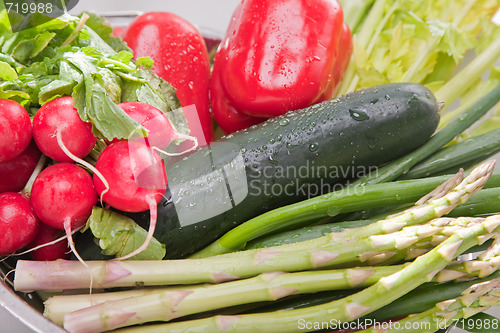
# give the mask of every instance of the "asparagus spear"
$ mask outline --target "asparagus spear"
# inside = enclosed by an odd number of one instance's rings
[[[207,258],[157,261],[86,261],[88,268],[76,261],[59,260],[51,262],[38,262],[19,260],[17,264],[14,285],[17,291],[76,289],[89,287],[92,279],[94,288],[124,287],[138,285],[159,285],[192,284],[207,282],[222,282],[255,276],[261,273],[281,271],[290,272],[321,268],[341,268],[350,267],[361,264],[372,265],[392,259],[411,258],[426,252],[449,237],[444,234],[449,230],[455,231],[466,227],[462,225],[464,220],[446,219],[436,219],[423,226],[410,226],[388,235],[375,235],[348,243],[336,244],[314,248],[280,252],[279,247],[254,251],[245,251]],[[412,250],[411,246],[421,240],[425,242],[416,250]],[[469,224],[480,223],[483,219],[468,219]]]
[[[405,265],[374,267],[321,271],[313,271],[293,273],[267,273],[249,279],[199,287],[190,290],[185,288],[181,290],[169,289],[162,289],[143,295],[118,299],[111,293],[112,298],[92,307],[88,296],[88,306],[72,313],[65,307],[64,326],[72,332],[98,332],[153,321],[169,321],[175,318],[231,306],[266,301],[273,301],[292,294],[314,293],[323,291],[365,287],[375,284],[380,278],[400,271]],[[450,265],[438,273],[432,281],[441,282],[465,277],[484,276],[494,273],[500,265],[500,247],[499,243],[494,243],[485,256],[474,261]],[[68,297],[57,297],[67,305],[70,305]],[[124,320],[119,319],[123,313],[134,314]],[[62,316],[59,312],[57,318]]]
[[[320,291],[352,288],[373,285],[382,277],[389,275],[401,270],[402,266],[390,266],[386,267],[373,267],[326,271],[313,271],[293,273],[270,272],[248,279],[212,285],[192,290],[170,291],[161,291],[153,294],[105,302],[64,315],[64,328],[73,333],[95,333],[146,322],[157,321],[169,321],[176,318],[188,315],[236,305],[265,301],[273,301],[292,294],[314,293]]]
[[[248,243],[245,247],[246,250],[275,246],[300,242],[325,236],[333,232],[338,232],[367,225],[379,221],[390,214],[385,213],[378,217],[371,217],[371,215],[376,216],[376,212],[364,211],[362,212],[368,219],[350,220],[315,225],[287,231],[258,238]],[[500,187],[486,188],[486,186],[475,194],[465,203],[460,205],[452,210],[447,216],[453,217],[482,215],[500,213]],[[490,177],[488,184],[492,181]]]
[[[487,277],[476,279],[468,279],[465,281],[453,281],[442,283],[436,283],[432,282],[415,289],[401,297],[397,300],[359,319],[361,321],[384,321],[396,318],[401,318],[411,314],[423,312],[433,307],[436,303],[460,296],[463,291],[472,285],[477,283],[492,280],[490,279],[500,278],[500,270]],[[243,313],[267,312],[281,310],[288,310],[309,307],[315,305],[323,304],[353,294],[356,289],[308,294],[277,302],[262,305],[242,312]]]
[[[358,228],[332,234],[332,239],[328,241],[327,237],[300,243],[306,248],[322,241],[326,242],[344,240],[354,237],[379,233],[387,228],[386,233],[396,229],[392,228],[404,227],[410,219],[412,224],[417,224],[448,213],[459,204],[464,202],[487,182],[493,171],[495,161],[484,163],[475,169],[460,183],[463,173],[457,174],[418,201],[419,207],[415,207],[400,214],[392,216],[385,220],[371,224],[363,228]],[[332,207],[337,207],[336,211],[348,212],[348,210],[341,211],[338,201],[338,194],[335,192],[328,195],[315,198],[289,206],[283,207],[261,215],[242,224],[233,229],[205,248],[191,256],[191,258],[202,258],[238,250],[249,241],[265,234],[273,225],[278,224],[282,225],[284,221],[296,218],[302,213],[313,211],[317,218],[327,216]],[[368,209],[369,205],[363,196],[355,196],[357,204],[364,205],[363,209]],[[340,192],[340,203],[347,198]],[[379,188],[375,184],[364,188]],[[386,184],[379,189],[386,188],[390,184]],[[351,195],[348,202],[352,201],[353,197]],[[464,199],[457,200],[458,195]],[[297,248],[299,243],[292,245]],[[443,194],[451,191],[447,196]],[[349,188],[345,191],[349,194]],[[358,211],[362,207],[356,207]],[[316,208],[311,210],[311,206]],[[272,229],[276,231],[277,227]]]
[[[455,324],[461,319],[468,318],[476,314],[487,310],[492,306],[496,306],[500,305],[500,278],[499,278],[473,285],[464,291],[461,296],[454,299],[443,301],[436,304],[436,306],[422,313],[412,315],[386,326],[385,333],[394,333],[398,332],[415,333],[433,333],[440,329],[444,329],[451,325]],[[375,333],[380,332],[380,325],[378,324],[370,328],[359,331],[359,333]],[[496,326],[492,331],[498,331],[498,321]]]
[[[303,309],[256,314],[229,316],[218,316],[196,320],[122,329],[116,332],[137,332],[146,333],[153,332],[157,333],[166,332],[172,333],[179,332],[236,332],[241,333],[250,332],[254,333],[263,332],[284,332],[289,333],[303,331],[305,325],[315,322],[328,322],[334,320],[341,322],[351,321],[376,310],[390,303],[424,283],[429,281],[452,260],[469,248],[480,243],[486,238],[491,237],[500,228],[500,216],[490,216],[484,222],[467,228],[467,232],[456,232],[444,242],[426,254],[418,258],[399,272],[380,279],[377,283],[357,293],[342,299],[321,305]]]
[[[142,296],[169,291],[174,291],[193,290],[204,285],[190,285],[188,286],[175,286],[148,288],[136,288],[118,291],[87,294],[59,295],[51,296],[44,301],[44,310],[43,315],[55,323],[62,326],[63,325],[64,315],[71,312],[105,302],[109,301]]]

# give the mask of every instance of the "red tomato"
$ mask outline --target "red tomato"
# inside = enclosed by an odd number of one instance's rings
[[[209,89],[210,63],[206,45],[200,32],[191,24],[184,19],[174,14],[166,12],[151,12],[142,15],[135,19],[127,29],[124,39],[133,51],[136,58],[147,56],[154,60],[153,71],[172,85],[177,91],[177,95],[183,107],[194,105],[198,113],[186,112],[186,116],[192,135],[197,137],[200,145],[205,145],[213,140],[213,125],[209,109]]]

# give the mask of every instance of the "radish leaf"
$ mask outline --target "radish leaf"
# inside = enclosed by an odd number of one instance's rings
[[[142,245],[147,235],[147,231],[138,225],[131,219],[116,212],[98,207],[94,207],[91,215],[88,220],[87,225],[95,237],[99,239],[99,244],[104,255],[112,255],[120,257],[130,253]],[[133,260],[161,260],[166,254],[165,246],[153,238],[145,251],[138,254],[131,258]]]

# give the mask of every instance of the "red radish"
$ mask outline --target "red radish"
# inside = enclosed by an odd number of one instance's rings
[[[148,130],[148,136],[145,138],[137,138],[137,140],[143,140],[148,146],[157,148],[162,152],[170,156],[181,155],[197,148],[198,144],[196,137],[189,136],[176,132],[172,126],[169,120],[163,112],[155,107],[145,103],[137,102],[124,102],[117,105],[121,108],[132,118],[141,124],[145,128]],[[193,145],[186,150],[180,153],[167,153],[164,151],[175,139],[193,140]],[[119,141],[116,138],[113,142]]]
[[[156,226],[157,206],[166,190],[167,177],[164,165],[159,155],[143,143],[132,141],[120,141],[112,144],[104,149],[97,160],[96,167],[110,184],[107,193],[104,185],[100,179],[94,175],[94,184],[96,190],[104,201],[112,207],[127,212],[141,212],[150,209],[150,226],[146,240],[139,248],[125,256],[117,259],[124,259],[129,258],[143,251],[147,246],[152,238]]]
[[[3,179],[0,183],[0,192],[18,192],[22,190],[26,184],[34,170],[41,156],[41,153],[34,142],[33,140],[30,145],[18,156],[10,160],[4,162],[0,162],[0,179]]]
[[[39,227],[40,222],[33,210],[29,199],[25,196],[19,193],[10,192],[0,193],[0,255],[5,255],[18,250],[29,244],[35,237]]]
[[[148,135],[146,139],[149,145],[163,149],[165,149],[172,141],[176,139],[175,132],[169,120],[162,111],[148,104],[139,102],[124,102],[117,105],[132,118],[145,127],[148,131]]]
[[[33,120],[33,136],[37,145],[42,152],[49,157],[57,161],[64,162],[76,162],[95,172],[107,185],[107,181],[95,170],[94,166],[82,159],[90,153],[95,145],[97,140],[92,131],[92,124],[81,119],[76,109],[73,105],[73,98],[68,96],[57,98],[43,105],[36,114]]]
[[[32,249],[30,252],[32,259],[39,261],[50,261],[60,259],[65,259],[69,258],[67,237],[60,239],[65,236],[63,231],[53,228],[44,223],[41,223],[35,238],[28,246]]]
[[[33,136],[37,145],[42,152],[49,157],[57,161],[64,162],[72,162],[74,159],[69,156],[63,149],[62,145],[66,147],[69,152],[79,158],[87,156],[93,148],[96,142],[96,138],[92,131],[92,124],[81,119],[76,109],[73,105],[72,98],[68,96],[55,99],[43,105],[36,114],[33,120]]]
[[[6,99],[0,99],[0,163],[14,158],[22,153],[27,148],[31,141],[32,137],[32,124],[28,112],[18,103],[14,101]]]
[[[71,229],[79,227],[85,224],[91,213],[93,207],[97,202],[97,195],[94,189],[92,178],[84,169],[72,163],[60,163],[50,166],[43,170],[34,181],[31,193],[31,198],[33,209],[42,222],[47,224],[52,227],[61,230],[65,230],[68,242],[72,250],[79,260],[83,262],[76,251],[72,240]]]

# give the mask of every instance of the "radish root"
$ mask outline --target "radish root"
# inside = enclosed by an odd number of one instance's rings
[[[151,147],[155,150],[159,152],[168,156],[180,156],[192,151],[196,150],[199,146],[198,139],[195,137],[187,135],[185,135],[181,133],[176,133],[176,139],[180,139],[192,141],[193,142],[193,146],[181,152],[175,153],[171,153],[161,149],[157,147]]]
[[[64,221],[64,228],[70,249],[78,260],[80,262],[85,266],[89,274],[90,278],[89,292],[92,294],[93,282],[93,275],[89,266],[88,265],[79,254],[76,249],[75,246],[72,235],[73,233],[71,227],[71,219],[67,217]]]
[[[104,191],[101,192],[99,196],[101,205],[103,205],[103,195],[109,191],[109,184],[105,178],[100,171],[96,169],[93,165],[86,161],[76,156],[72,153],[69,150],[65,145],[62,139],[61,129],[56,132],[56,138],[59,146],[67,156],[77,163],[82,165],[92,171],[103,183],[105,187]]]
[[[123,260],[128,259],[140,253],[146,249],[153,238],[153,235],[156,227],[157,219],[157,203],[153,196],[148,196],[146,200],[149,206],[150,214],[150,224],[149,228],[148,233],[145,240],[141,246],[128,254],[121,257],[115,258],[112,260]]]
[[[19,256],[24,255],[44,247],[52,245],[67,239],[67,238],[66,234],[54,240],[37,246],[24,251],[20,253],[14,253],[9,255],[8,257],[13,256]],[[77,228],[71,230],[72,235],[78,231],[79,231],[85,227],[85,225],[84,225]]]

